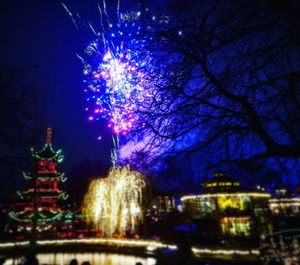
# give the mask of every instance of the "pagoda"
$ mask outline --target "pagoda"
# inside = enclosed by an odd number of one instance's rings
[[[47,237],[55,236],[58,224],[64,217],[64,213],[59,204],[60,200],[66,200],[68,196],[66,193],[59,188],[59,183],[65,182],[66,178],[64,173],[59,172],[57,168],[58,164],[62,162],[64,158],[61,150],[55,151],[52,146],[52,128],[48,126],[46,141],[42,150],[38,151],[31,147],[31,152],[33,159],[33,168],[31,172],[23,172],[24,179],[29,183],[27,191],[17,191],[18,199],[12,210],[9,213],[9,217],[14,225],[10,226],[9,232],[15,234],[19,237],[21,235],[26,236],[32,229],[36,230],[38,237]]]

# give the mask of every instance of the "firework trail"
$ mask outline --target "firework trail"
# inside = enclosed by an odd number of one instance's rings
[[[84,56],[75,54],[82,62],[87,106],[85,110],[89,113],[88,117],[90,121],[102,119],[107,119],[108,125],[113,131],[113,138],[114,148],[111,155],[113,165],[106,178],[99,178],[92,181],[86,194],[84,200],[83,208],[87,222],[93,224],[95,228],[100,229],[105,237],[111,237],[116,233],[124,237],[128,227],[133,234],[143,215],[142,208],[142,196],[145,185],[144,176],[136,171],[131,171],[129,165],[121,167],[117,165],[119,154],[119,134],[125,135],[137,125],[138,117],[137,113],[140,108],[140,104],[144,99],[145,75],[138,69],[147,63],[139,60],[138,51],[131,48],[136,44],[140,44],[145,41],[140,38],[141,28],[139,21],[140,12],[120,13],[120,1],[117,2],[115,19],[109,19],[105,0],[101,4],[97,4],[100,17],[100,28],[99,32],[90,22],[86,24],[96,38],[86,47]],[[61,3],[71,18],[77,29],[79,24],[67,7]]]
[[[144,73],[139,69],[147,63],[139,57],[139,49],[133,48],[139,46],[140,49],[145,41],[141,36],[141,22],[140,20],[141,12],[134,12],[120,13],[120,1],[117,1],[116,12],[115,16],[108,16],[106,1],[103,1],[101,5],[98,2],[98,8],[100,19],[100,29],[98,32],[90,22],[86,23],[96,38],[86,47],[84,56],[77,55],[83,65],[83,70],[86,100],[87,105],[85,109],[88,114],[89,121],[107,119],[109,129],[110,127],[115,135],[124,135],[133,129],[137,125],[138,117],[138,113],[145,96],[144,90],[146,81]],[[64,3],[62,5],[69,15],[77,29],[79,23]]]

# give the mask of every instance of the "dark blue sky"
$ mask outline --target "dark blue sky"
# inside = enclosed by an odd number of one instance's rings
[[[76,30],[70,18],[58,0],[38,0],[20,1],[2,0],[0,6],[0,34],[1,38],[0,61],[2,67],[11,66],[22,68],[34,67],[31,73],[36,85],[42,94],[46,94],[46,101],[42,108],[44,113],[44,124],[50,123],[54,129],[54,138],[53,143],[55,148],[62,148],[66,156],[65,165],[68,169],[81,160],[88,158],[95,160],[101,160],[108,164],[110,159],[111,139],[110,133],[106,128],[105,121],[94,123],[88,122],[84,110],[84,102],[82,82],[82,67],[80,61],[76,58],[75,53],[83,54],[84,48],[94,36],[86,29],[82,28]],[[97,8],[96,1],[64,1],[71,10],[89,18],[97,19]],[[102,136],[102,141],[97,141],[98,134]]]
[[[84,112],[84,102],[82,78],[82,66],[75,54],[84,54],[84,50],[87,45],[94,37],[91,31],[86,27],[82,26],[77,30],[59,0],[1,0],[0,5],[0,67],[15,66],[23,69],[34,67],[30,72],[41,94],[46,94],[46,99],[42,109],[44,116],[43,120],[45,127],[50,123],[54,129],[54,136],[53,143],[55,148],[62,148],[65,156],[64,170],[68,173],[69,180],[73,178],[69,174],[73,166],[84,160],[89,159],[96,161],[100,161],[105,165],[110,165],[110,152],[112,148],[111,132],[108,130],[105,119],[99,122],[89,122],[87,116]],[[99,17],[96,0],[85,1],[81,0],[66,0],[63,1],[74,14],[79,13],[84,21],[90,20],[96,28],[99,22]],[[27,153],[30,157],[30,146],[26,146]],[[131,5],[131,1],[123,1],[125,5]],[[21,178],[21,171],[27,169],[22,167],[18,170]],[[196,166],[201,163],[201,159],[197,159]],[[101,135],[102,141],[96,140]],[[164,174],[172,175],[173,172]],[[114,1],[106,1],[110,3]]]

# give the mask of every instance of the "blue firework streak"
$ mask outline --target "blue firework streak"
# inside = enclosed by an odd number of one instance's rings
[[[125,134],[131,130],[137,124],[138,118],[137,113],[144,98],[145,76],[143,72],[139,69],[145,65],[145,62],[140,60],[139,55],[139,51],[136,47],[142,48],[145,40],[141,39],[141,27],[139,21],[140,12],[134,12],[123,14],[118,18],[118,22],[113,25],[107,21],[104,26],[103,13],[100,8],[101,20],[101,31],[97,33],[90,23],[90,27],[97,37],[93,42],[88,45],[85,51],[87,55],[85,59],[80,57],[83,63],[83,73],[85,76],[84,82],[86,86],[85,91],[86,95],[88,118],[90,120],[97,120],[104,118],[108,120],[108,126],[117,134]]]

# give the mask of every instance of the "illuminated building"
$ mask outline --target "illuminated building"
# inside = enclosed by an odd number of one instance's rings
[[[300,216],[300,198],[298,197],[293,197],[288,193],[287,189],[281,187],[275,190],[275,192],[276,196],[273,198],[269,200],[269,206],[271,211],[273,215],[278,216],[282,215],[283,216]]]
[[[8,214],[9,219],[10,221],[7,227],[7,231],[11,234],[14,234],[17,238],[21,238],[31,233],[32,230],[35,229],[39,237],[52,236],[57,232],[57,223],[67,218],[60,206],[59,201],[67,199],[68,195],[58,187],[61,182],[65,182],[66,178],[64,173],[58,172],[57,165],[63,161],[62,151],[60,150],[55,151],[52,146],[52,129],[47,127],[47,135],[46,142],[42,150],[38,151],[31,147],[31,151],[33,159],[33,168],[31,172],[25,173],[24,171],[23,175],[29,186],[27,190],[17,192],[18,198],[17,202],[12,207]]]
[[[281,186],[276,189],[274,198],[269,200],[269,207],[272,214],[273,222],[275,230],[289,229],[294,228],[298,228],[300,219],[300,197],[292,196],[285,188]]]
[[[145,213],[144,232],[144,236],[158,239],[159,238],[167,241],[174,242],[176,239],[173,229],[183,221],[181,212],[175,207],[175,198],[169,194],[160,195],[153,197]]]
[[[184,196],[181,198],[184,214],[191,220],[199,225],[200,233],[202,236],[206,236],[210,238],[225,237],[225,238],[246,237],[250,238],[257,237],[262,232],[269,231],[268,220],[269,213],[268,206],[269,194],[261,190],[257,191],[250,191],[242,190],[240,186],[240,182],[228,177],[225,173],[219,172],[214,174],[212,180],[202,183],[204,194],[190,195]]]
[[[158,215],[163,215],[170,212],[174,211],[175,207],[175,201],[174,197],[165,195],[154,197],[151,203],[151,210],[155,212]]]
[[[173,196],[167,195],[161,195],[153,198],[150,204],[146,214],[147,220],[151,223],[155,223],[167,218],[168,216],[173,214],[176,210],[175,205],[175,199]]]

